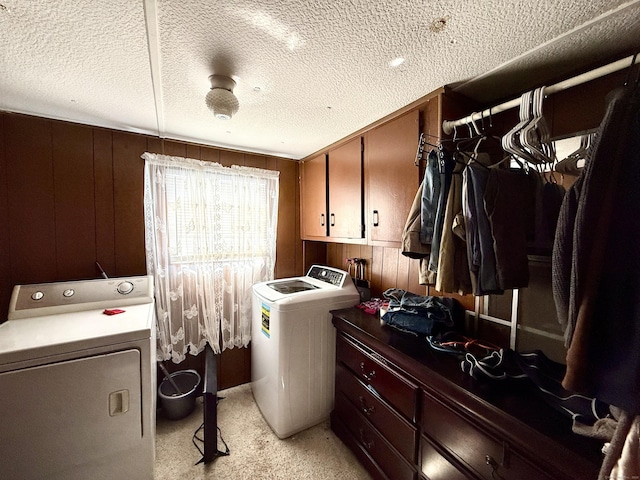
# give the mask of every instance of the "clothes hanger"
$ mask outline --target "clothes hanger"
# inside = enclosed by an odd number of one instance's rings
[[[545,87],[541,87],[534,90],[533,94],[531,115],[532,119],[522,130],[520,136],[520,140],[522,144],[539,163],[554,163],[555,159],[555,152],[552,145],[549,145],[550,133],[545,120],[542,109]]]
[[[519,115],[520,121],[507,134],[502,137],[502,145],[505,152],[510,153],[516,160],[524,160],[525,164],[529,163],[533,165],[540,163],[522,144],[520,140],[520,135],[523,128],[527,126],[532,119],[531,108],[533,97],[533,92],[529,91],[524,93],[521,97]],[[518,161],[517,163],[522,166],[522,162]]]

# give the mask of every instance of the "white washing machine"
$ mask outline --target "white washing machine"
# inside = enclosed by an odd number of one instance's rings
[[[153,479],[155,454],[155,320],[152,277],[132,277],[16,286],[12,294],[7,322],[0,324],[0,476],[6,480],[29,479]]]
[[[257,283],[253,287],[252,321],[251,386],[255,400],[265,420],[279,438],[285,438],[319,423],[328,417],[333,407],[335,360],[335,330],[332,324],[330,310],[352,307],[360,301],[359,294],[348,273],[335,268],[313,265],[305,276]]]

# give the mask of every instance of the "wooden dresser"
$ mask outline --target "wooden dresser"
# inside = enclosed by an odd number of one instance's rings
[[[534,385],[479,381],[462,372],[457,356],[433,351],[424,339],[380,325],[379,317],[351,308],[333,311],[333,323],[337,330],[335,407],[331,415],[331,427],[376,479],[392,479],[455,480],[459,479],[514,480],[596,480],[602,458],[601,443],[572,433],[570,420],[541,400]]]

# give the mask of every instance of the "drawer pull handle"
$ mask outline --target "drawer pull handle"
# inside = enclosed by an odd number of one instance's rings
[[[359,396],[359,399],[362,412],[366,415],[369,416],[375,413],[375,407],[373,406],[367,406],[365,400],[363,396]]]
[[[373,440],[367,440],[365,437],[365,433],[362,427],[359,431],[360,435],[360,439],[362,444],[367,450],[371,450],[374,446],[375,445]]]
[[[498,462],[492,457],[486,453],[485,457],[485,461],[487,465],[491,467],[492,471],[491,474],[491,478],[497,480],[504,480],[503,476],[499,474],[498,470],[499,466]]]
[[[365,368],[365,363],[361,361],[360,366],[363,376],[367,381],[371,381],[374,377],[375,378],[376,373],[375,370],[371,370],[371,371],[367,373],[367,371]]]

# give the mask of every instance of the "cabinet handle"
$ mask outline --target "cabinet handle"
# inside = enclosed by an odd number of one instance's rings
[[[375,407],[373,406],[367,406],[365,400],[363,396],[359,396],[359,399],[362,412],[366,415],[369,416],[375,413]]]
[[[331,213],[330,216],[330,226],[335,226],[335,214]]]
[[[374,377],[375,378],[376,373],[374,369],[369,372],[365,369],[365,363],[361,361],[360,366],[363,376],[367,381],[371,381]]]
[[[375,444],[373,440],[368,440],[366,439],[364,430],[361,427],[359,431],[360,436],[360,440],[363,445],[367,450],[371,450]]]
[[[324,213],[320,215],[320,220],[321,226],[325,226],[325,215]]]
[[[373,217],[372,222],[374,227],[377,227],[379,224],[379,215],[378,210],[373,210]]]

